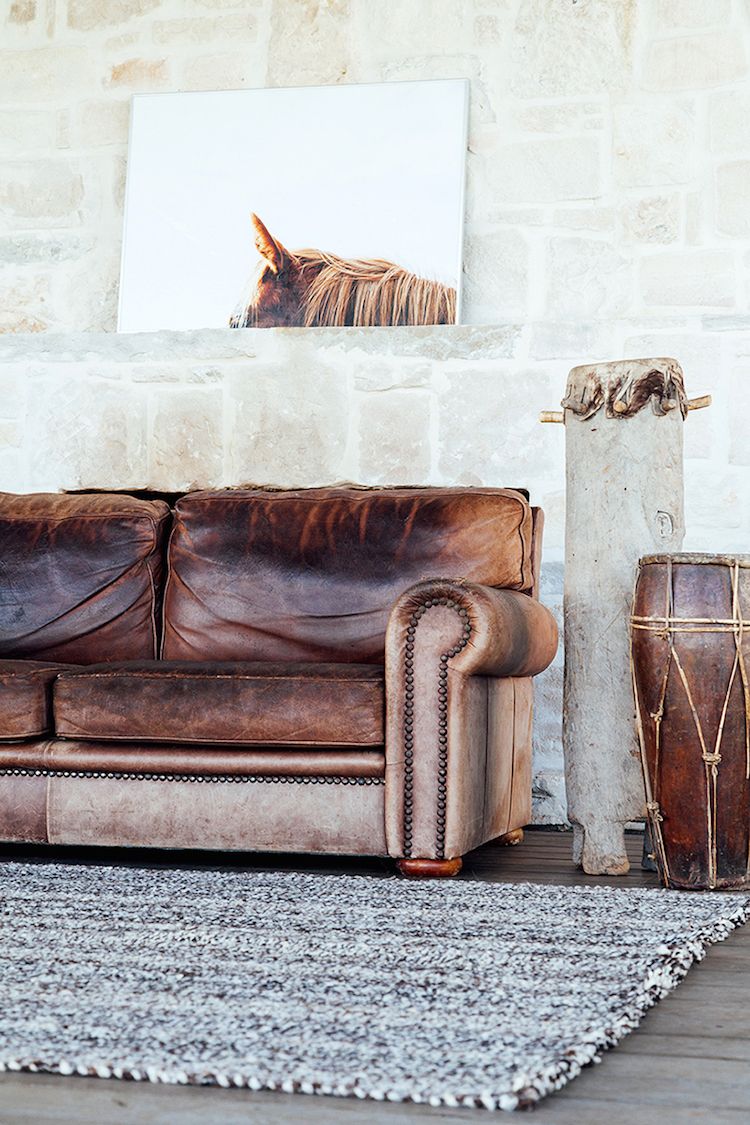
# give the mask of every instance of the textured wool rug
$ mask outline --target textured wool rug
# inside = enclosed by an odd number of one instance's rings
[[[52,864],[0,863],[0,1069],[232,1086],[448,1105],[510,1109],[531,1104],[577,1075],[581,1068],[635,1027],[646,1009],[672,989],[709,944],[720,940],[750,915],[747,896],[455,881],[411,882],[400,879],[273,872],[160,870]]]

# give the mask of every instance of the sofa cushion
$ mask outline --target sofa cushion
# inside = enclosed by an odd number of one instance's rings
[[[0,494],[0,656],[79,663],[152,658],[156,655],[162,545],[170,508],[162,501],[149,502],[125,495],[91,494],[78,495],[54,494],[18,495]]]
[[[450,578],[523,591],[532,588],[532,514],[527,500],[515,490],[445,488],[362,489],[345,487],[285,492],[265,490],[230,490],[189,494],[178,501],[170,545],[162,656],[166,659],[257,660],[307,660],[383,663],[387,617],[398,596],[414,583],[428,577]]]
[[[179,744],[312,747],[381,746],[384,741],[384,695],[382,666],[350,665],[150,662],[112,666],[107,665],[61,674],[54,687],[55,731],[64,738],[137,742],[141,740]]]
[[[0,660],[0,741],[12,741],[34,738],[52,731],[51,686],[58,673],[69,666],[56,664],[21,660]]]

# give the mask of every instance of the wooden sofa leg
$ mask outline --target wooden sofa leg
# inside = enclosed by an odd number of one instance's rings
[[[499,837],[496,842],[502,846],[516,846],[523,842],[524,836],[524,830],[521,828],[511,830],[511,831]]]
[[[462,868],[462,857],[449,858],[451,859],[403,858],[398,860],[397,865],[399,872],[406,877],[434,878],[456,876]]]

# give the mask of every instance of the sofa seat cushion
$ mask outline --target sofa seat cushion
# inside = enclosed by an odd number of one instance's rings
[[[211,663],[149,661],[93,666],[59,676],[54,689],[55,732],[62,738],[76,739],[161,742],[179,744],[255,746],[332,747],[382,746],[384,741],[384,697],[383,670],[379,665],[221,662]]]
[[[34,738],[52,731],[52,683],[61,670],[70,669],[69,665],[21,660],[0,660],[0,741],[13,741]]]

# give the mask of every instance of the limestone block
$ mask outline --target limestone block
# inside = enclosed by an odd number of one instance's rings
[[[36,0],[12,0],[8,17],[9,24],[27,24],[33,22],[36,17],[37,9]]]
[[[596,0],[580,0],[575,5],[552,3],[547,0],[522,0],[513,35],[513,50],[511,54],[511,89],[514,94],[525,97],[577,97],[592,93],[615,93],[624,89],[632,70],[634,33],[637,10],[637,0],[618,0],[617,4]]]
[[[750,152],[750,137],[748,133],[748,123],[750,119],[750,89],[738,87],[734,89],[719,92],[711,95],[709,103],[710,148],[716,152]]]
[[[601,231],[610,231],[614,229],[615,223],[615,212],[613,208],[607,207],[598,207],[587,204],[572,208],[562,209],[554,211],[553,222],[555,226],[576,230]]]
[[[192,4],[196,7],[211,10],[219,10],[243,8],[262,8],[267,2],[267,0],[192,0]]]
[[[469,213],[474,213],[476,219],[484,220],[490,225],[505,225],[517,228],[524,227],[547,226],[548,220],[545,207],[541,206],[529,209],[514,206],[507,208],[482,207],[478,206],[470,209]]]
[[[549,239],[545,272],[546,284],[546,308],[549,316],[556,319],[571,319],[591,317],[617,317],[627,313],[631,305],[631,264],[612,247],[609,242],[579,237],[558,237]]]
[[[181,387],[159,393],[156,400],[152,439],[150,445],[149,482],[151,487],[176,491],[219,486],[223,481],[223,397],[220,389],[193,390]]]
[[[703,200],[700,192],[690,192],[685,197],[685,242],[689,245],[703,244],[704,240],[703,233]]]
[[[58,271],[53,274],[53,306],[59,318],[60,327],[75,327],[84,332],[115,331],[119,277],[119,258],[117,241],[113,237],[111,250],[108,244],[98,245],[88,254],[75,262],[64,272]]]
[[[346,81],[350,62],[350,52],[348,36],[350,19],[350,0],[285,0],[284,4],[273,4],[271,10],[271,25],[266,80],[266,85],[300,85]],[[378,9],[369,5],[371,14]]]
[[[742,38],[736,30],[727,29],[722,31],[693,36],[686,36],[654,41],[649,49],[641,69],[641,84],[645,89],[658,91],[683,90],[695,90],[725,85],[745,76],[748,71],[748,62]]]
[[[235,38],[239,41],[247,43],[254,41],[257,35],[257,21],[254,14],[239,12],[226,14],[216,18],[186,18],[154,21],[152,32],[154,41],[159,44],[182,43],[197,43],[203,46],[221,38]]]
[[[82,177],[65,161],[48,159],[39,161],[8,164],[0,183],[0,224],[6,229],[13,230],[27,226],[40,227],[50,227],[71,225],[75,223],[77,210],[83,199],[84,190]]]
[[[0,490],[12,492],[25,491],[27,487],[24,470],[23,457],[20,451],[15,449],[0,450]]]
[[[20,103],[42,103],[53,104],[67,101],[72,89],[94,88],[98,75],[94,53],[85,46],[57,46],[16,51],[0,51],[0,72],[2,76],[3,100],[5,104]]]
[[[359,460],[358,479],[367,484],[429,484],[431,459],[430,438],[430,396],[420,391],[394,391],[385,393],[358,396],[359,428],[358,432]]]
[[[605,354],[609,343],[611,334],[606,327],[596,323],[588,323],[575,320],[567,321],[543,321],[532,323],[529,347],[529,354],[532,359],[576,359],[583,355]]]
[[[57,146],[57,113],[49,110],[27,110],[15,108],[13,109],[0,109],[0,154],[5,155],[20,156],[30,152],[47,152]]]
[[[47,264],[79,260],[90,250],[93,240],[93,235],[69,234],[52,235],[30,233],[22,235],[10,235],[0,236],[0,265],[7,264],[21,265],[26,264]]]
[[[206,91],[211,90],[228,90],[254,87],[262,84],[263,65],[261,60],[248,53],[227,52],[221,53],[201,54],[185,62],[182,67],[182,74],[179,85],[180,90]]]
[[[317,363],[310,362],[302,346],[295,352],[292,346],[287,358],[277,359],[276,363],[228,366],[225,384],[230,407],[229,479],[234,482],[252,482],[287,487],[322,485],[353,477],[353,467],[345,458],[349,427],[349,414],[345,374],[332,367],[321,354]]]
[[[729,456],[730,465],[750,466],[750,363],[742,367],[733,368],[731,382],[731,407],[729,415],[729,433],[730,437]],[[743,503],[747,506],[747,493]]]
[[[100,28],[108,28],[114,25],[123,23],[136,17],[145,15],[161,5],[162,0],[68,0],[67,11],[67,21],[70,28],[81,31],[90,31]]]
[[[0,422],[0,450],[9,447],[16,447],[21,445],[23,438],[23,434],[21,426],[15,421],[4,420]]]
[[[446,375],[439,396],[438,433],[439,469],[442,483],[471,486],[490,485],[534,488],[551,477],[563,478],[563,434],[548,432],[562,428],[539,426],[538,415],[551,402],[559,401],[559,376],[551,370],[525,370],[521,368],[483,368],[476,364]]]
[[[693,177],[695,165],[693,148],[695,136],[695,120],[693,108],[688,103],[671,103],[659,105],[650,101],[643,103],[621,105],[614,109],[613,158],[613,171],[616,182],[626,187],[653,186],[687,182]]]
[[[559,137],[519,142],[500,146],[486,159],[486,173],[489,191],[495,199],[508,203],[528,204],[594,198],[600,194],[599,144],[597,140],[589,136]]]
[[[127,143],[130,111],[130,101],[108,98],[107,100],[85,101],[78,104],[73,113],[72,136],[76,146],[93,147],[116,145],[122,146]]]
[[[515,121],[520,129],[527,132],[555,133],[560,132],[576,132],[585,127],[592,118],[598,118],[602,109],[600,102],[596,101],[586,103],[574,102],[533,105],[529,106],[521,104],[514,114]]]
[[[726,164],[719,167],[716,174],[716,226],[721,233],[739,238],[750,238],[750,159]],[[750,125],[747,139],[750,150]]]
[[[1,363],[0,368],[0,417],[7,419],[19,418],[25,413],[26,403],[25,387],[28,372],[26,365],[19,364]]]
[[[456,3],[452,0],[411,0],[406,4],[401,0],[379,0],[375,5],[369,0],[355,0],[351,5],[358,42],[365,42],[369,53],[377,60],[389,63],[413,52],[415,44],[425,43],[425,54],[440,55],[453,52],[468,43],[475,30],[471,17],[471,5]],[[485,25],[484,34],[490,30],[490,25]]]
[[[432,375],[431,363],[420,361],[390,363],[383,361],[370,362],[363,356],[354,368],[353,373],[354,386],[356,390],[375,392],[404,389],[423,388],[429,386]]]
[[[372,355],[398,357],[417,357],[424,360],[485,359],[511,358],[515,355],[521,341],[522,327],[519,323],[495,323],[478,327],[467,325],[444,327],[440,326],[408,327],[389,330],[381,328],[370,328],[335,330],[316,330],[316,340],[346,352],[361,351],[365,358]],[[397,373],[404,365],[399,362],[392,366]]]
[[[245,371],[246,361],[255,357],[259,343],[264,335],[274,337],[276,333],[265,330],[206,329],[194,331],[162,331],[155,333],[123,333],[74,331],[50,333],[37,340],[26,340],[9,337],[0,342],[0,363],[36,363],[61,362],[77,364],[100,361],[130,363],[175,363],[177,356],[184,363],[225,360]],[[330,330],[338,335],[349,330]],[[373,332],[388,332],[383,329],[372,329]]]
[[[132,382],[137,383],[170,384],[213,384],[222,382],[224,377],[222,368],[215,365],[202,365],[194,367],[186,364],[184,359],[181,357],[171,364],[140,363],[128,368],[128,373]]]
[[[532,824],[558,826],[564,828],[568,826],[567,803],[564,774],[562,770],[538,769],[535,766],[532,786]]]
[[[552,553],[555,558],[562,557],[564,545],[565,495],[563,488],[549,488],[550,484],[555,485],[559,483],[557,479],[551,477],[542,483],[544,490],[536,493],[536,501],[543,509],[545,513],[544,546],[546,559]]]
[[[500,19],[496,15],[486,14],[476,16],[473,27],[473,34],[478,46],[482,47],[492,44],[498,44],[502,41],[503,29],[503,25]]]
[[[736,468],[724,472],[704,473],[694,475],[686,492],[686,518],[691,531],[691,544],[695,537],[697,528],[704,531],[704,542],[698,549],[723,550],[743,549],[739,535],[734,541],[729,538],[729,533],[745,528],[746,488],[746,475]],[[721,528],[721,542],[717,547],[717,528]]]
[[[115,155],[111,161],[109,168],[111,175],[111,186],[112,196],[118,216],[122,214],[124,209],[127,178],[127,161],[124,155]],[[118,231],[118,242],[120,233]]]
[[[28,446],[30,453],[29,481],[32,487],[39,490],[98,488],[110,489],[143,488],[147,481],[145,418],[147,401],[137,389],[122,384],[92,379],[69,365],[60,365],[41,377],[29,379],[28,395],[35,405],[27,420]]]
[[[733,307],[736,297],[736,281],[733,255],[729,251],[706,249],[667,252],[643,258],[639,265],[639,282],[642,301],[647,308],[655,305],[670,306],[714,306]]]
[[[699,28],[715,25],[723,25],[729,22],[731,14],[731,0],[657,0],[655,17],[656,27],[663,29]]]
[[[149,59],[150,58],[133,57],[113,65],[110,69],[106,85],[112,88],[123,88],[138,91],[157,89],[166,85],[169,80],[169,65],[167,59],[163,58]]]
[[[50,292],[49,277],[45,274],[35,273],[33,277],[24,276],[15,277],[12,272],[8,278],[0,274],[0,334],[40,333],[46,332],[53,322],[53,312],[50,306]]]
[[[622,206],[620,214],[622,235],[622,240],[625,244],[634,243],[667,244],[678,241],[681,231],[681,200],[679,195],[671,194],[646,197],[630,201]]]
[[[488,234],[470,235],[465,239],[463,270],[464,274],[464,287],[462,297],[462,321],[470,323],[491,323],[512,316],[525,314],[527,306],[529,250],[525,239],[519,232],[509,229]]]

